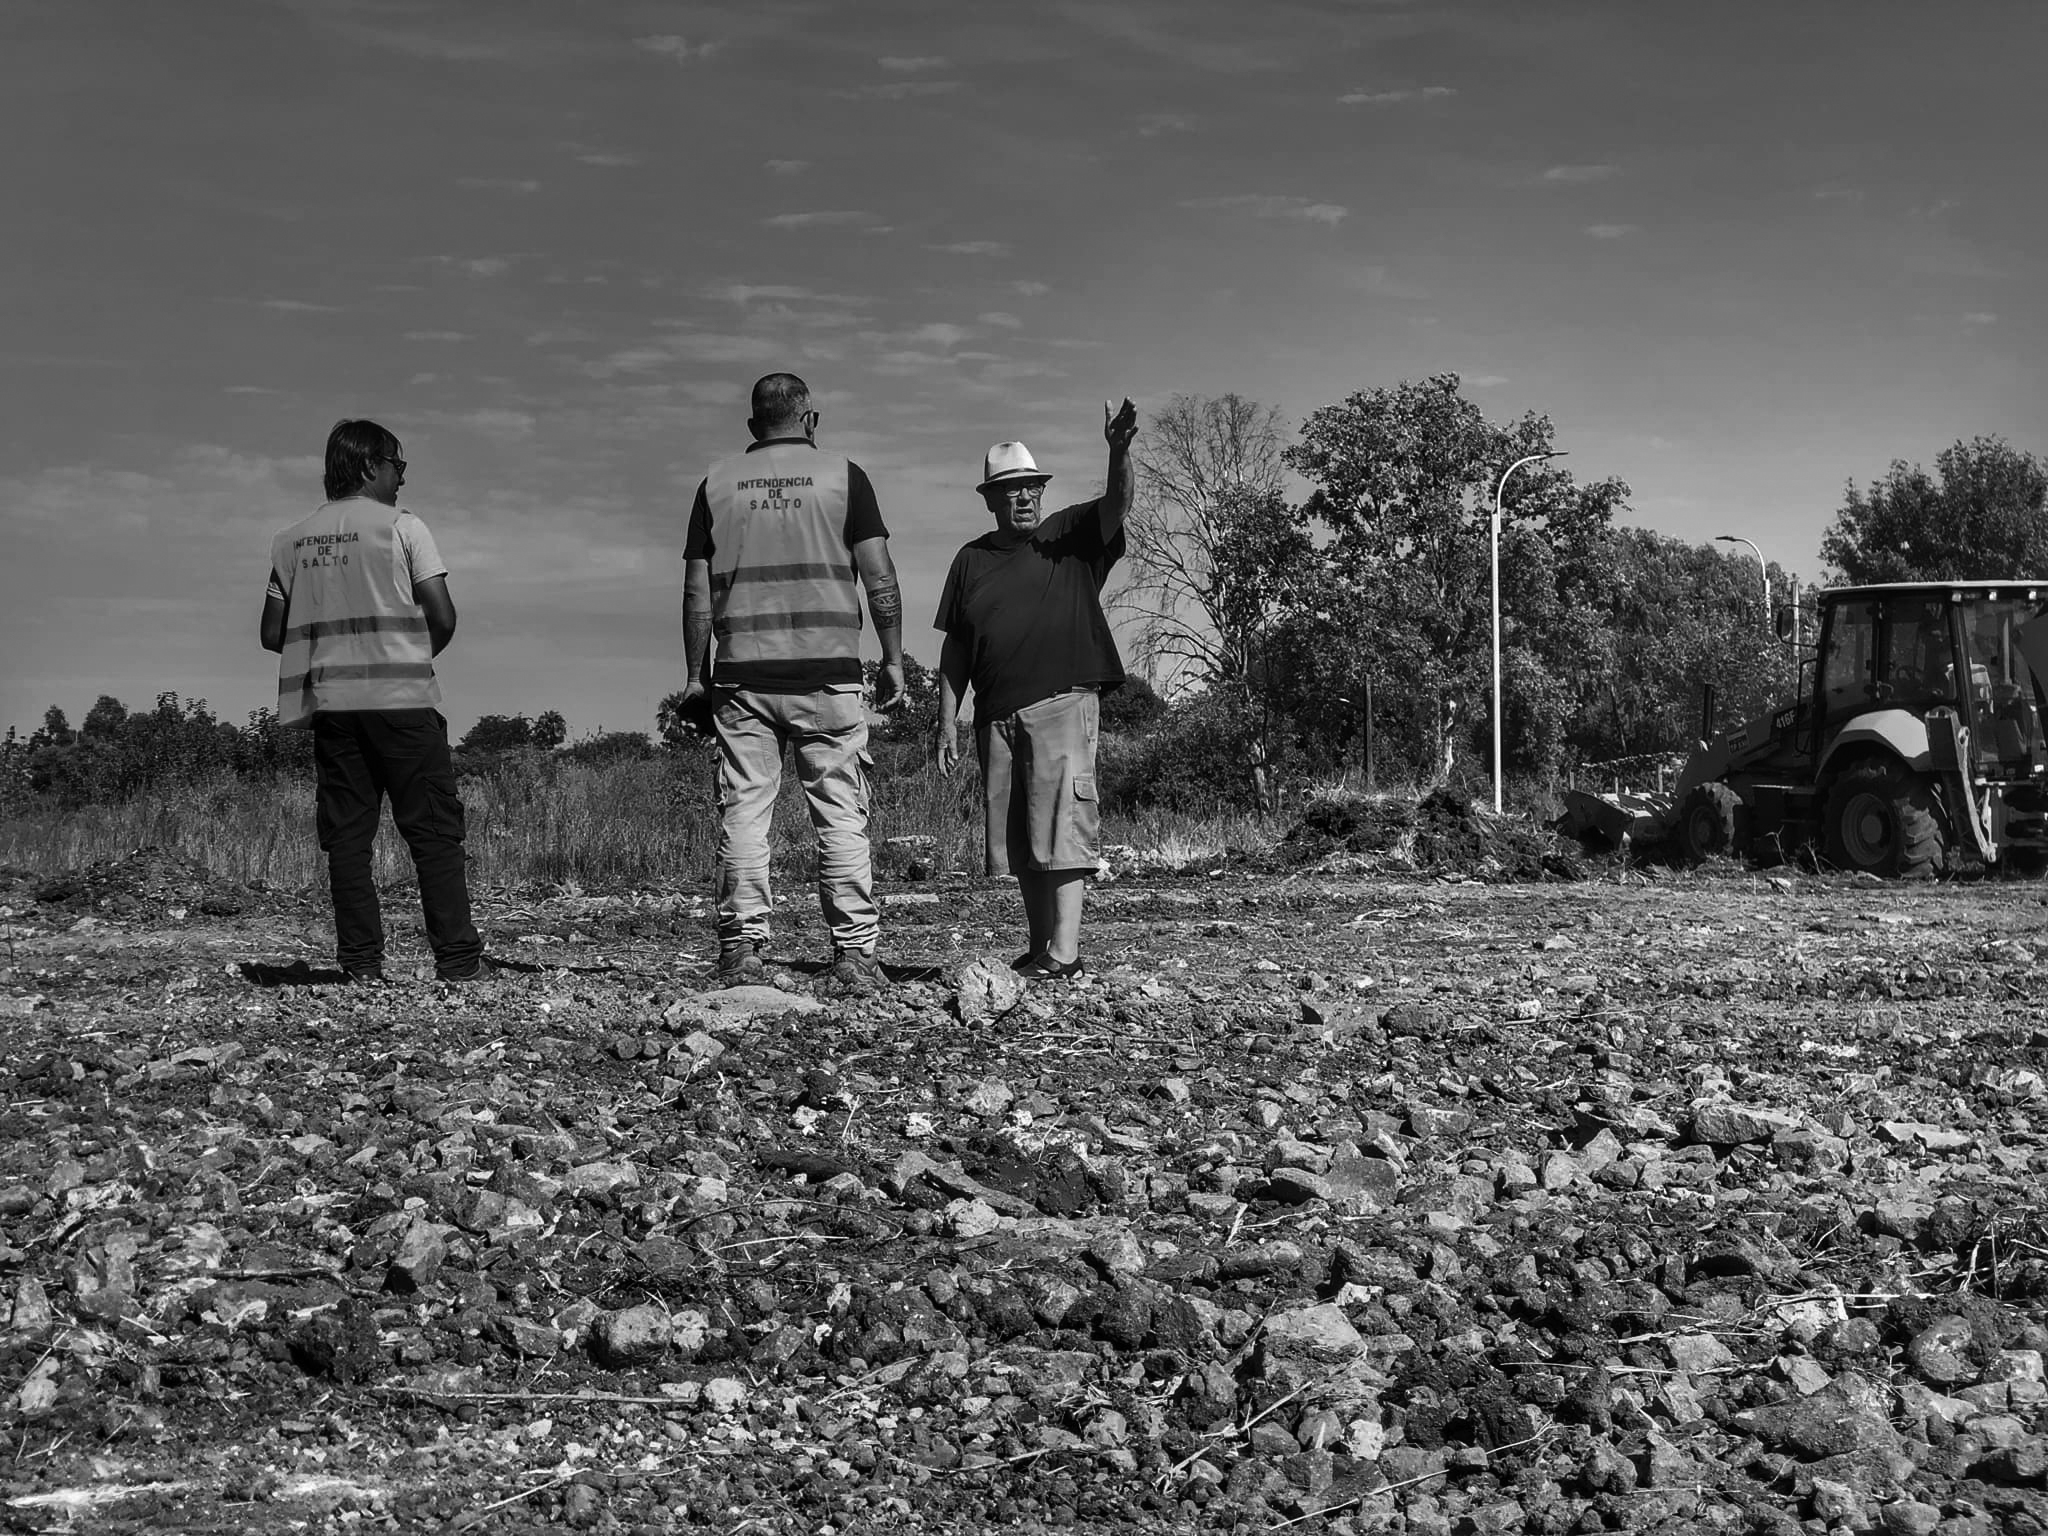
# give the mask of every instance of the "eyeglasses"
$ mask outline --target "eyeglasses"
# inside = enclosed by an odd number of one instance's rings
[[[1035,500],[1042,495],[1044,487],[1041,483],[992,488],[997,496],[1003,499],[1021,497],[1028,500]]]
[[[378,461],[392,464],[402,476],[406,469],[406,462],[403,458],[392,456],[383,456]]]

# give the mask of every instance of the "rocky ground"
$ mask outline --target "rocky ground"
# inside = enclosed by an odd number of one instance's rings
[[[1092,894],[1087,981],[1017,990],[1015,891],[975,880],[896,882],[887,889],[884,992],[841,997],[812,977],[824,943],[805,891],[791,903],[775,988],[714,991],[705,905],[691,893],[487,892],[486,937],[513,968],[464,990],[424,980],[406,892],[391,893],[400,981],[378,992],[333,985],[319,905],[144,857],[62,879],[0,875],[0,1530],[125,1532],[1134,1530],[1355,1532],[2048,1531],[2046,909],[2038,884],[1883,886],[1791,871],[1646,872],[1544,859],[1420,858],[1414,817],[1394,858],[1329,825],[1297,868],[1125,872]]]

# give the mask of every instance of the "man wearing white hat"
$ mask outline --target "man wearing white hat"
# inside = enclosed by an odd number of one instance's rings
[[[1127,397],[1118,408],[1104,402],[1104,435],[1110,449],[1106,486],[1101,497],[1045,515],[1041,503],[1047,475],[1020,441],[999,442],[988,449],[978,490],[997,527],[959,550],[947,576],[935,624],[945,635],[940,662],[939,767],[946,772],[957,759],[957,711],[970,685],[975,697],[977,748],[984,781],[988,872],[1015,872],[1020,882],[1030,946],[1014,964],[1030,980],[1066,979],[1086,969],[1078,948],[1086,877],[1099,863],[1099,813],[1095,769],[1100,694],[1125,681],[1120,658],[1100,600],[1101,589],[1124,548],[1123,525],[1135,490],[1130,448],[1136,432],[1136,408]]]

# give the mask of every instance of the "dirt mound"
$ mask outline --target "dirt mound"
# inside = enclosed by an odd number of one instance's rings
[[[0,870],[0,902],[24,908],[32,904],[49,917],[62,912],[100,917],[162,919],[177,909],[215,917],[239,916],[259,898],[257,893],[239,883],[226,880],[193,861],[152,846],[140,848],[117,860],[101,860],[83,869],[58,875],[36,874],[14,869]]]
[[[1415,803],[1393,798],[1343,797],[1311,803],[1281,841],[1281,855],[1291,863],[1306,864],[1344,854],[1364,856],[1368,863],[1388,870],[1516,881],[1584,878],[1583,863],[1554,832],[1518,819],[1485,813],[1449,789],[1437,789]]]

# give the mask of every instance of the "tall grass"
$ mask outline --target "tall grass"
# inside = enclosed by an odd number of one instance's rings
[[[461,779],[473,879],[490,885],[548,883],[600,887],[706,883],[714,870],[719,822],[709,757],[695,754],[581,764],[551,753],[510,753]],[[67,812],[32,802],[0,817],[0,864],[47,872],[74,869],[151,845],[204,866],[222,878],[297,890],[324,887],[326,863],[316,841],[312,782],[292,777],[245,780],[225,776],[198,782],[152,786],[115,805],[92,805]],[[872,782],[871,830],[881,871],[899,875],[912,864],[978,873],[983,869],[979,779],[970,765],[944,777],[909,753],[890,763],[886,755]],[[1179,864],[1215,857],[1232,848],[1269,848],[1278,833],[1271,820],[1220,807],[1211,812],[1148,810],[1105,813],[1102,838]],[[794,770],[787,772],[774,815],[773,858],[781,879],[802,882],[815,874],[814,836]],[[412,874],[408,853],[388,819],[375,849],[375,869],[380,883],[399,882]]]

